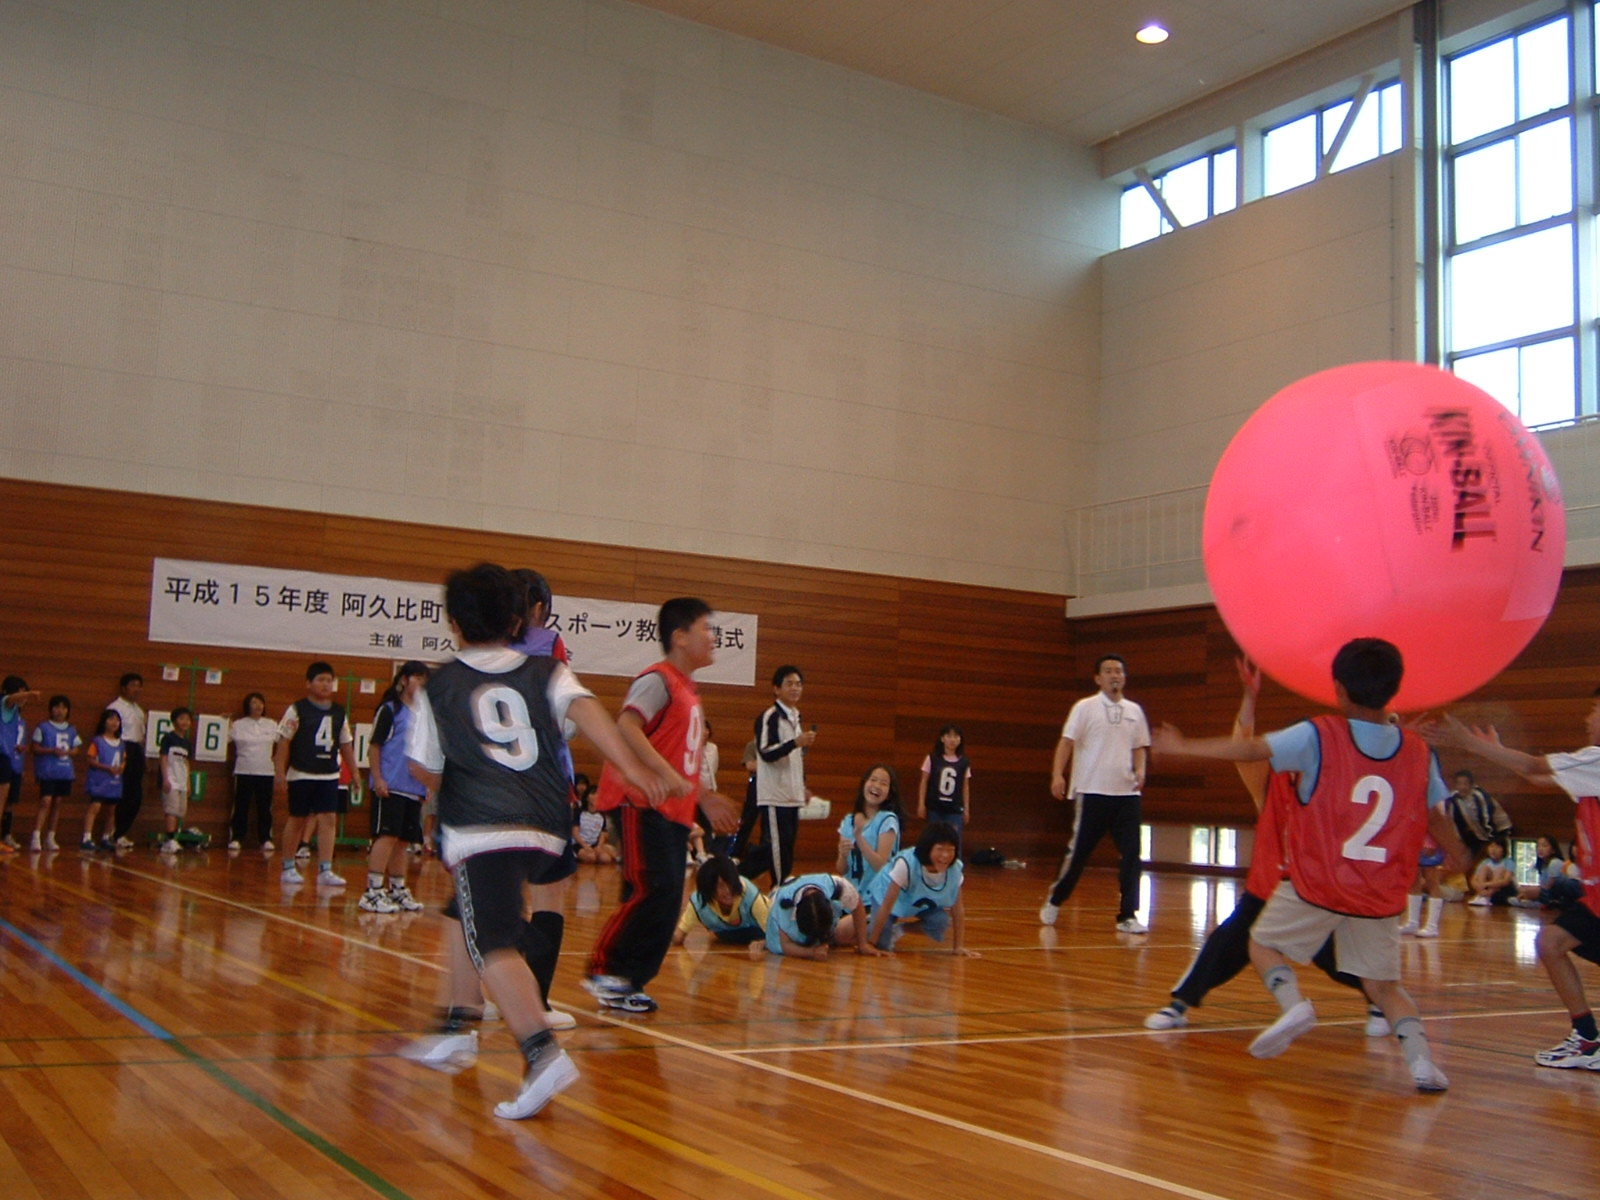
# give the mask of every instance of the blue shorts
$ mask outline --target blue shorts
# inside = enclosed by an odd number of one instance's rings
[[[1426,850],[1422,851],[1419,857],[1419,866],[1423,868],[1431,868],[1443,865],[1445,861],[1445,854],[1442,848],[1430,852]]]

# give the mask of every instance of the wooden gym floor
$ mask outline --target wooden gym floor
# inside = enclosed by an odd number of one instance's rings
[[[1276,1010],[1249,976],[1217,991],[1184,1033],[1149,1034],[1140,1025],[1185,967],[1205,928],[1232,908],[1236,882],[1174,875],[1147,877],[1154,931],[1147,939],[1115,934],[1113,875],[1092,870],[1053,930],[1036,923],[1047,868],[969,871],[970,961],[934,954],[913,934],[896,958],[750,962],[740,950],[674,950],[652,990],[662,1007],[653,1017],[598,1017],[577,985],[587,950],[618,892],[616,868],[584,867],[568,890],[568,942],[553,999],[580,1015],[577,1030],[560,1036],[584,1077],[534,1120],[508,1124],[489,1111],[515,1089],[521,1062],[504,1027],[488,1025],[477,1067],[449,1078],[394,1056],[428,1022],[438,972],[443,870],[426,862],[413,888],[431,910],[415,917],[362,914],[356,907],[363,867],[353,854],[338,864],[352,886],[331,898],[309,885],[288,896],[260,854],[185,853],[171,866],[143,849],[119,857],[15,854],[0,864],[0,1199],[228,1198],[604,1196],[609,1197],[1223,1197],[1589,1197],[1600,1194],[1600,1072],[1541,1070],[1529,1058],[1568,1028],[1531,950],[1538,913],[1448,906],[1438,942],[1406,941],[1406,972],[1452,1090],[1439,1097],[1414,1093],[1395,1043],[1364,1038],[1357,999],[1307,970],[1300,976],[1323,1021],[1280,1059],[1258,1063],[1244,1048]],[[1585,983],[1600,998],[1600,972],[1584,966]]]

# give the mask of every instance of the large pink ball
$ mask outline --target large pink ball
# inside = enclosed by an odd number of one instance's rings
[[[1561,581],[1566,521],[1555,475],[1541,446],[1514,415],[1481,390],[1435,367],[1374,361],[1319,372],[1280,391],[1250,418],[1228,446],[1213,476],[1204,517],[1203,543],[1206,572],[1219,612],[1237,642],[1272,677],[1303,696],[1332,705],[1331,661],[1338,648],[1353,637],[1378,636],[1397,644],[1405,659],[1405,679],[1393,707],[1411,712],[1452,701],[1489,681],[1520,652],[1547,618]]]

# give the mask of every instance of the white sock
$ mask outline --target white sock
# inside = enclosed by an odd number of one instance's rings
[[[1432,899],[1432,903],[1428,910],[1428,915],[1425,928],[1437,932],[1443,909],[1443,898],[1436,897]]]
[[[1414,927],[1420,924],[1422,907],[1424,899],[1423,894],[1408,895],[1407,906],[1407,915],[1405,924]]]

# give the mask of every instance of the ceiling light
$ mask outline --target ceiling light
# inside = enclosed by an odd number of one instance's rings
[[[1152,22],[1138,30],[1135,36],[1136,40],[1147,45],[1155,45],[1165,42],[1169,36],[1169,31],[1158,23]]]

